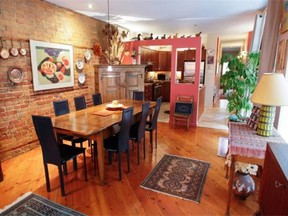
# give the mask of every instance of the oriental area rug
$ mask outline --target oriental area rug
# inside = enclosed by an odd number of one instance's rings
[[[150,190],[161,193],[166,194],[187,200],[194,201],[200,203],[201,196],[202,194],[202,190],[210,164],[206,162],[189,158],[186,158],[173,155],[165,155],[151,172],[141,184],[141,187]]]
[[[5,215],[34,216],[54,216],[58,215],[65,216],[83,216],[85,215],[81,213],[69,208],[53,202],[45,198],[35,194],[31,192],[29,192],[20,197],[14,202],[8,206],[7,205],[4,209],[0,209],[0,216]]]

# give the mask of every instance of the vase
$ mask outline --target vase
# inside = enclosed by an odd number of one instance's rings
[[[252,177],[248,174],[237,171],[235,174],[233,184],[233,189],[232,187],[233,192],[239,199],[244,200],[251,194],[255,192],[255,183]]]

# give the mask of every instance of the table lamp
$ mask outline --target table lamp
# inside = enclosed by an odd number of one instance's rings
[[[259,119],[257,129],[257,134],[263,136],[267,137],[272,135],[273,131],[273,126],[275,115],[276,106],[288,106],[288,84],[283,75],[279,73],[264,73],[259,82],[250,100],[254,103],[262,105],[260,109]]]

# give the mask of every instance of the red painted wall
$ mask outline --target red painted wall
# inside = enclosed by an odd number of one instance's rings
[[[197,126],[198,101],[199,93],[199,76],[201,57],[201,37],[194,37],[192,38],[180,38],[172,39],[150,40],[146,40],[126,42],[125,45],[125,50],[131,52],[134,48],[138,51],[140,50],[139,47],[144,46],[151,46],[168,45],[172,46],[171,57],[171,82],[170,103],[170,125],[173,120],[174,107],[176,99],[178,95],[193,96],[194,98],[194,109],[191,121],[191,126]],[[176,72],[177,64],[177,48],[196,48],[196,57],[195,61],[196,65],[195,84],[191,84],[175,83]],[[124,54],[123,64],[131,64],[132,61],[130,56],[127,51],[126,56]],[[138,55],[138,61],[140,58]]]

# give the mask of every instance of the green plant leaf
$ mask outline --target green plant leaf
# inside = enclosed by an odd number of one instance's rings
[[[260,56],[258,52],[247,53],[247,60],[240,56],[234,56],[230,54],[223,55],[220,61],[222,65],[226,62],[228,62],[228,70],[225,74],[220,77],[220,83],[223,88],[224,93],[229,92],[227,96],[228,103],[227,108],[230,113],[234,113],[239,116],[243,109],[247,114],[247,111],[251,110],[252,106],[250,100],[251,95],[254,91],[257,83],[258,69]]]

